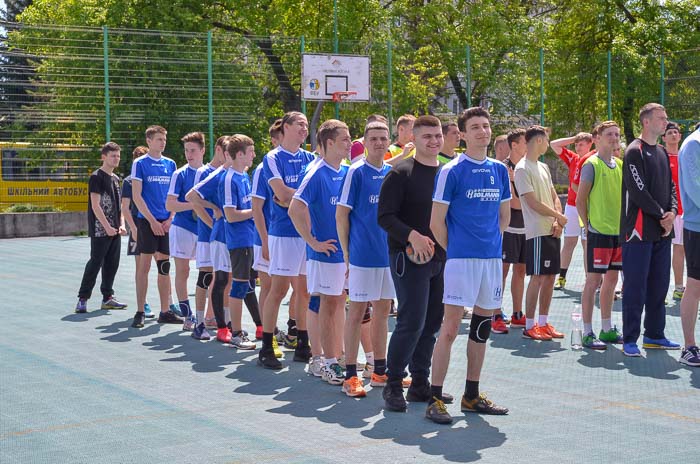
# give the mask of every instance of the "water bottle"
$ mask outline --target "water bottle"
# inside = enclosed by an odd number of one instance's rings
[[[572,322],[571,341],[571,346],[572,350],[580,350],[583,348],[582,341],[582,329],[581,324],[582,316],[580,306],[577,305],[574,311],[571,315]]]

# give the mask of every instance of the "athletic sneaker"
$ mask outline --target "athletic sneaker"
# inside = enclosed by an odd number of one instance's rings
[[[536,323],[531,329],[523,329],[522,337],[541,341],[548,341],[553,340],[551,336],[545,332],[544,333]]]
[[[276,357],[273,351],[269,349],[261,349],[258,357],[257,364],[262,367],[267,369],[278,370],[283,368],[281,363]]]
[[[175,314],[173,311],[169,310],[169,311],[160,313],[158,319],[158,323],[165,324],[183,324],[183,319]]]
[[[307,346],[298,345],[294,351],[293,361],[298,362],[308,363],[312,356],[310,346],[306,345]]]
[[[274,356],[279,359],[283,357],[283,354],[279,347],[279,345],[276,337],[273,337],[272,341]]]
[[[405,412],[407,408],[407,404],[403,394],[403,388],[400,382],[390,382],[392,383],[387,383],[383,389],[382,395],[385,402],[385,409],[398,412]]]
[[[344,355],[340,355],[337,359],[338,359],[338,363],[343,370],[347,369],[346,368],[346,359]]]
[[[583,347],[595,350],[605,350],[607,347],[607,345],[597,338],[593,332],[591,332],[584,335],[582,339],[582,343]]]
[[[209,329],[217,329],[218,327],[218,325],[216,321],[216,318],[205,318],[204,323],[206,328]]]
[[[137,328],[141,328],[144,327],[145,317],[144,313],[142,312],[136,312],[132,322],[131,327]]]
[[[80,314],[89,312],[87,310],[87,300],[85,299],[78,299],[74,312]]]
[[[406,400],[410,402],[428,402],[432,395],[431,387],[429,382],[425,381],[420,384],[412,383],[408,388],[406,395]],[[453,404],[454,398],[451,394],[442,392],[442,401],[447,404]]]
[[[681,300],[683,296],[685,289],[685,287],[680,288],[682,289],[674,289],[673,294],[672,296],[674,300]]]
[[[382,375],[377,374],[373,372],[371,375],[370,380],[370,385],[373,387],[382,387],[386,386],[388,380],[388,376],[386,374]]]
[[[464,310],[463,314],[462,319],[470,319],[472,318],[473,310],[470,308],[465,307]]]
[[[190,332],[193,331],[196,326],[197,325],[195,320],[189,317],[188,317],[184,319],[182,330]]]
[[[234,347],[239,350],[252,350],[256,349],[256,344],[249,340],[248,336],[242,332],[238,332],[231,337],[230,344]]]
[[[621,300],[623,295],[622,290],[616,290],[614,294],[614,301]]]
[[[256,326],[256,330],[255,335],[256,340],[262,340],[263,336],[263,326]]]
[[[608,331],[601,330],[598,338],[602,341],[607,343],[622,344],[623,340],[622,334],[618,330],[616,326],[615,326]]]
[[[509,330],[503,318],[504,317],[495,317],[492,321],[491,330],[493,333],[498,334],[506,334],[510,331]]]
[[[623,353],[625,356],[632,357],[641,357],[641,353],[637,344],[635,343],[624,343],[623,346]]]
[[[339,364],[334,363],[329,366],[324,366],[322,373],[322,379],[332,385],[342,385],[344,381],[344,375],[342,369]]]
[[[202,340],[210,340],[211,337],[204,324],[205,323],[199,323],[195,328],[191,335],[193,339]]]
[[[371,377],[374,372],[374,364],[366,363],[363,370],[362,374],[363,378],[368,379],[372,378]]]
[[[325,364],[321,356],[317,356],[312,358],[311,362],[309,364],[308,373],[316,377],[321,377],[323,369]]]
[[[482,393],[476,398],[469,400],[466,397],[462,396],[461,403],[461,412],[470,412],[493,415],[505,415],[509,413],[507,408],[497,406],[487,399],[486,394]]]
[[[554,288],[556,290],[562,290],[565,288],[566,284],[566,278],[562,276],[559,276],[556,281]]]
[[[362,382],[358,376],[354,376],[349,379],[344,380],[342,387],[342,391],[349,397],[366,397],[366,391],[364,387]]]
[[[274,337],[277,341],[278,345],[280,344],[284,344],[284,340],[286,336],[286,332],[282,330],[280,330],[276,327],[274,331]]]
[[[655,349],[672,350],[676,350],[680,349],[680,345],[665,338],[661,339],[653,339],[645,336],[643,339],[643,347],[646,349]]]
[[[520,317],[517,317],[517,314],[512,314],[511,317],[510,324],[511,328],[526,327],[526,319],[525,315],[521,313]]]
[[[147,303],[145,303],[144,306],[144,314],[145,318],[150,319],[155,318],[155,315],[151,309],[150,305]]]
[[[564,334],[560,332],[556,331],[556,330],[552,325],[548,323],[548,324],[539,327],[540,332],[549,336],[553,339],[556,338],[556,339],[560,339],[564,338]]]
[[[228,328],[218,328],[217,331],[216,337],[217,341],[218,341],[222,343],[230,343],[232,335]]]
[[[106,310],[122,310],[126,309],[128,305],[121,303],[112,296],[108,299],[102,301],[101,309]]]
[[[452,424],[452,418],[447,409],[443,401],[435,397],[432,398],[436,401],[429,404],[426,410],[425,417],[430,420],[436,423],[441,424]]]
[[[169,310],[173,312],[176,315],[180,317],[184,316],[183,315],[180,309],[179,305],[170,303],[172,304],[169,305]]]
[[[696,346],[691,346],[684,349],[683,350],[679,359],[679,362],[686,365],[694,367],[700,366],[700,349]]]
[[[288,349],[296,349],[297,347],[297,337],[289,336],[290,335],[285,335],[283,341],[283,346]]]

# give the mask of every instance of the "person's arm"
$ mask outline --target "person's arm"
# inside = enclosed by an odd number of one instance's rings
[[[277,157],[268,154],[263,160],[263,168],[265,177],[272,190],[274,196],[271,200],[283,207],[288,207],[295,193],[295,189],[290,188],[285,184],[281,173],[277,164]]]
[[[534,189],[527,176],[527,173],[524,168],[516,168],[515,176],[516,186],[520,194],[521,203],[525,203],[528,207],[540,215],[552,217],[563,226],[567,221],[566,217],[561,212],[561,205],[557,197],[557,200],[554,204],[559,206],[559,211],[551,208],[538,200],[537,199],[534,193]],[[556,192],[554,191],[553,195],[556,196]]]
[[[561,157],[564,148],[568,145],[574,143],[576,136],[570,136],[572,137],[567,137],[556,139],[550,142],[550,146],[557,155]],[[562,158],[565,163],[567,162],[566,159]]]
[[[684,198],[682,202],[686,203],[690,200],[696,207],[700,208],[700,175],[696,175],[700,172],[700,142],[690,140],[680,151],[678,160],[679,166],[679,181],[681,194]]]
[[[132,178],[132,199],[140,212],[148,222],[154,235],[159,236],[165,235],[165,231],[162,224],[158,222],[148,208],[142,196],[142,183],[141,179]]]
[[[224,206],[224,214],[227,222],[231,223],[240,222],[247,220],[253,217],[253,209],[238,210],[235,206]]]
[[[589,226],[588,209],[588,203],[590,194],[594,180],[594,169],[592,165],[586,164],[583,169],[579,186],[579,191],[576,200],[576,207],[578,215],[582,222],[585,229],[587,231]]]
[[[105,214],[100,204],[100,200],[101,196],[100,193],[94,192],[90,192],[90,200],[91,208],[96,218],[100,223],[109,237],[113,236],[119,233],[119,230],[115,228],[111,225],[107,219]]]
[[[623,161],[623,181],[630,199],[646,214],[660,221],[666,212],[661,206],[651,195],[645,182],[647,174],[644,169],[641,150],[637,148],[633,148],[626,151]]]
[[[252,212],[254,223],[260,237],[262,244],[261,246],[262,250],[262,255],[264,259],[269,260],[268,241],[268,233],[265,221],[264,212],[263,210],[266,199],[253,196],[252,201]]]
[[[175,213],[185,211],[190,211],[193,209],[191,203],[187,202],[179,202],[179,196],[180,192],[183,188],[183,179],[179,172],[177,171],[172,175],[166,200],[166,210]]]
[[[308,207],[304,201],[296,197],[291,200],[288,212],[290,218],[297,231],[304,240],[314,251],[328,255],[337,251],[336,240],[330,239],[320,243],[311,233],[310,218]]]
[[[430,228],[437,242],[443,249],[447,250],[448,238],[448,232],[445,219],[449,206],[449,204],[433,201],[431,213]],[[422,257],[420,257],[421,260],[426,260]]]
[[[122,216],[128,226],[130,234],[133,240],[136,241],[137,235],[137,227],[133,218],[131,214],[126,214]],[[121,203],[121,207],[122,211],[129,211],[131,202],[131,198],[122,198]]]
[[[499,209],[499,224],[500,232],[503,233],[507,228],[510,222],[511,212],[510,203],[510,199],[505,201],[501,202]]]
[[[351,209],[350,207],[339,204],[336,207],[336,226],[339,239],[345,262],[347,267],[349,261],[349,233],[350,225],[349,216]]]
[[[192,206],[199,219],[211,229],[214,223],[212,217],[206,212],[205,206],[208,202],[204,200],[199,192],[193,187],[186,195],[186,199]],[[214,207],[215,211],[219,208]]]
[[[388,160],[384,161],[388,164],[392,166],[396,165],[400,161],[404,159],[408,158],[411,152],[415,147],[414,142],[409,142],[403,147],[402,151]]]

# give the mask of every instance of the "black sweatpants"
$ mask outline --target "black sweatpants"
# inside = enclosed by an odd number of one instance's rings
[[[91,237],[91,243],[90,258],[85,267],[80,289],[77,296],[82,299],[89,299],[96,283],[97,275],[101,269],[102,279],[100,290],[103,296],[103,301],[114,295],[113,285],[120,261],[121,240],[121,236],[118,234],[112,237]]]

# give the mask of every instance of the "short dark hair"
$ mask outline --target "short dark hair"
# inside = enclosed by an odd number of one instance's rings
[[[587,132],[580,132],[575,136],[574,141],[574,143],[578,143],[580,141],[584,140],[592,143],[592,134]]]
[[[250,146],[254,146],[254,141],[249,137],[245,135],[241,134],[234,134],[228,138],[226,143],[225,150],[233,160],[236,158],[236,154],[240,152],[244,152]]]
[[[646,103],[640,110],[639,115],[639,119],[642,124],[644,119],[648,119],[653,111],[660,110],[665,111],[665,107],[660,104],[656,103]]]
[[[413,130],[414,132],[418,129],[422,127],[436,127],[441,128],[441,124],[440,120],[436,117],[431,115],[422,115],[415,119],[413,126]]]
[[[410,114],[405,114],[401,116],[397,119],[396,125],[397,129],[404,126],[409,124],[410,123],[414,123],[415,125],[416,117]]]
[[[303,113],[296,111],[291,111],[286,113],[281,120],[280,127],[280,131],[283,136],[284,134],[284,125],[288,124],[292,124],[298,119],[307,117]]]
[[[101,155],[103,156],[110,152],[121,151],[121,147],[116,143],[111,141],[106,143],[101,147]]]
[[[201,132],[191,132],[182,137],[181,140],[182,143],[194,143],[198,144],[200,148],[205,148],[205,135]]]
[[[318,135],[317,135],[319,143],[325,151],[327,148],[327,141],[332,139],[333,141],[337,137],[340,130],[344,129],[349,131],[348,126],[344,122],[334,119],[330,119],[322,123],[318,130]]]
[[[147,139],[151,139],[155,134],[160,133],[164,135],[167,135],[167,130],[161,126],[155,125],[153,125],[148,127],[145,133],[145,135]]]
[[[597,131],[598,135],[600,135],[607,129],[611,127],[618,127],[619,129],[619,125],[614,121],[610,120],[602,122],[597,126]]]
[[[224,136],[220,136],[217,140],[215,144],[215,148],[218,147],[222,148],[223,151],[224,149],[225,151],[227,142],[230,137],[231,136],[225,135]]]
[[[547,131],[543,126],[537,125],[531,125],[525,132],[525,139],[527,144],[533,139],[537,137],[543,136],[547,137]]]
[[[463,132],[466,131],[466,124],[469,119],[476,117],[486,117],[490,122],[490,116],[489,112],[485,109],[477,106],[466,109],[460,114],[457,120],[458,129]]]
[[[442,126],[442,131],[443,135],[446,135],[449,130],[450,127],[457,127],[459,131],[459,127],[456,122],[450,121],[449,122],[443,123]]]
[[[368,123],[365,127],[364,133],[364,137],[367,137],[368,132],[372,130],[383,130],[388,132],[386,133],[389,133],[389,129],[386,123],[379,121],[373,121]]]
[[[674,129],[680,132],[680,126],[675,122],[672,121],[668,123],[664,132],[664,136],[665,135],[667,131]]]
[[[388,121],[386,117],[380,114],[372,114],[366,117],[366,124],[368,124],[375,121],[381,122],[388,125]]]
[[[133,159],[135,159],[142,156],[147,154],[148,152],[148,148],[144,146],[138,146],[133,150],[132,155]]]
[[[271,126],[269,128],[269,136],[275,138],[282,134],[282,129],[281,131],[282,123],[282,118],[278,118],[280,119],[275,120]]]
[[[520,138],[525,136],[526,131],[522,128],[517,128],[510,130],[507,135],[507,141],[509,149],[511,149],[513,143],[517,142]]]

